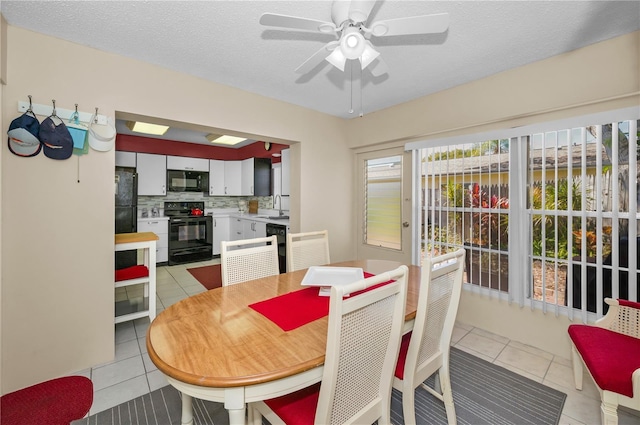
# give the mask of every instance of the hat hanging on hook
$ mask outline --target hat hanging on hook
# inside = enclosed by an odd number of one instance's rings
[[[32,109],[32,102],[31,95],[28,95],[29,101],[29,107],[25,113],[12,121],[7,132],[9,137],[8,142],[8,148],[14,154],[23,157],[30,157],[38,155],[41,151],[42,145],[39,138],[40,124]]]
[[[116,131],[115,127],[112,123],[111,118],[107,116],[107,121],[106,125],[98,124],[98,107],[95,108],[95,113],[89,121],[88,132],[88,141],[92,149],[103,152],[110,151],[114,145],[116,135]]]

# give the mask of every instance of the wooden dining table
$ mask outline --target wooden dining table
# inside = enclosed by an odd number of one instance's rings
[[[182,395],[182,425],[193,424],[192,397],[222,403],[229,413],[230,424],[245,424],[246,403],[278,397],[321,381],[325,353],[328,319],[327,315],[286,332],[271,320],[249,306],[255,303],[304,289],[301,283],[306,273],[305,269],[210,290],[179,301],[161,312],[150,325],[147,331],[146,344],[150,359]],[[405,331],[410,330],[416,313],[421,272],[418,266],[408,265],[409,269],[405,316]],[[365,273],[377,274],[397,268],[401,263],[383,260],[359,260],[331,264],[331,266],[362,268]]]

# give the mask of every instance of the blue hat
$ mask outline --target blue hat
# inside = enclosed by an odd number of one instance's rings
[[[40,124],[36,117],[28,112],[13,120],[10,125],[7,133],[9,137],[8,144],[9,150],[16,155],[24,157],[31,157],[39,154],[42,148],[39,138]]]
[[[53,121],[52,117],[48,117],[41,123],[40,128],[39,137],[43,145],[44,154],[51,159],[67,159],[73,154],[73,140],[71,134],[62,120],[60,124],[56,126]]]

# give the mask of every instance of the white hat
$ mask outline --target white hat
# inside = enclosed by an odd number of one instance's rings
[[[107,124],[105,125],[97,124],[97,118],[95,114],[93,114],[89,122],[88,133],[88,140],[91,148],[97,151],[108,151],[113,148],[116,135],[116,129],[111,123],[110,118],[107,118]]]

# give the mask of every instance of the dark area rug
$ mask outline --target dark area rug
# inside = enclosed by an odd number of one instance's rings
[[[458,425],[500,424],[509,425],[558,425],[566,398],[566,394],[551,388],[481,359],[456,348],[451,348],[450,376]],[[417,424],[447,424],[446,415],[443,403],[431,396],[425,389],[417,388],[415,396],[416,420]],[[402,413],[402,394],[394,390],[392,394],[392,402],[391,423],[396,424],[404,424]],[[425,382],[433,388],[433,376]]]
[[[218,263],[217,265],[212,265],[194,268],[187,269],[203,286],[209,290],[219,287],[221,287],[222,283],[221,278],[221,267]]]
[[[452,347],[451,354],[451,376],[457,420],[458,425],[558,425],[566,397],[565,394],[471,355]],[[74,425],[101,425],[180,424],[181,402],[178,391],[169,386],[92,416],[72,423]],[[423,389],[417,388],[415,398],[416,420],[417,424],[432,424],[443,425],[447,423],[444,405]],[[222,404],[194,399],[194,425],[228,425],[228,415]],[[393,389],[391,420],[393,424],[399,425],[404,424],[401,393]],[[433,379],[429,379],[426,384],[432,384]]]

